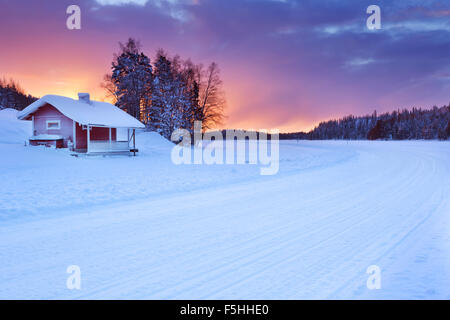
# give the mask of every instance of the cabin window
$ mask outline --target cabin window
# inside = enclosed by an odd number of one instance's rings
[[[47,129],[49,130],[60,129],[60,124],[61,126],[60,120],[48,120],[46,121]]]

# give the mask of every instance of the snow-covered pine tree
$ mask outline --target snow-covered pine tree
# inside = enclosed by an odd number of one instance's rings
[[[185,101],[183,94],[184,90],[182,79],[179,74],[174,74],[174,70],[172,68],[171,62],[167,57],[164,51],[159,50],[157,54],[155,65],[153,85],[152,92],[153,92],[152,101],[150,109],[150,128],[153,130],[158,132],[165,137],[169,139],[173,131],[178,128],[182,128],[184,124],[183,108]]]
[[[123,109],[136,118],[147,123],[149,118],[149,109],[151,101],[152,73],[152,67],[149,59],[145,54],[140,51],[140,45],[138,41],[130,38],[126,44],[121,46],[121,53],[115,59],[112,64],[112,79],[116,90],[114,94],[117,98],[116,105]]]
[[[177,116],[176,121],[174,124],[174,128],[181,128],[186,129],[191,131],[193,124],[193,108],[190,89],[187,80],[182,73],[177,73],[175,78],[176,94],[177,98],[176,102],[177,108]]]

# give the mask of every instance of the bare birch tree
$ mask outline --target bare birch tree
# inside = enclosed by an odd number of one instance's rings
[[[200,70],[199,74],[201,78],[200,83],[200,94],[199,103],[200,119],[196,119],[202,121],[203,125],[203,130],[210,129],[215,126],[223,124],[225,118],[224,113],[226,102],[225,95],[223,89],[223,83],[220,77],[220,70],[217,63],[213,62],[209,66],[205,71]]]

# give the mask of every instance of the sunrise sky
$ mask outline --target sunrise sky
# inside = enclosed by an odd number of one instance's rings
[[[93,99],[103,100],[106,94],[99,85],[104,74],[109,71],[113,55],[118,49],[118,42],[133,36],[141,41],[145,53],[152,58],[159,47],[204,65],[216,60],[221,69],[228,103],[226,128],[266,129],[277,128],[283,131],[309,130],[321,121],[350,114],[360,115],[403,108],[440,106],[450,102],[450,1],[373,1],[359,0],[351,1],[333,0],[315,1],[273,0],[61,0],[0,0],[0,76],[11,77],[18,81],[27,92],[39,97],[45,94],[59,94],[75,97],[78,92],[90,92]],[[66,9],[71,3],[81,6],[82,30],[68,30],[66,26]],[[381,30],[368,30],[366,26],[367,7],[374,3],[381,7]]]

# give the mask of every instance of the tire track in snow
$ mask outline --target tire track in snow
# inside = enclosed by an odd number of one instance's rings
[[[286,244],[294,243],[294,244],[300,240],[296,238],[286,241],[286,243],[281,243],[277,248],[277,249],[286,246]],[[229,260],[227,264],[223,266],[219,266],[219,268],[229,268],[230,261]],[[233,262],[242,260],[242,258],[241,257],[237,257]],[[210,272],[215,271],[220,271],[220,269],[217,269],[217,268],[213,270],[210,270]],[[276,248],[275,250],[272,251],[269,255],[277,252]],[[350,225],[349,230],[355,227]],[[252,263],[253,260],[249,259],[251,260],[247,263]],[[355,215],[356,217],[358,214],[358,212],[356,212]],[[323,229],[325,229],[328,227],[324,226]],[[313,233],[318,231],[316,230],[311,232],[313,232]],[[169,289],[173,291],[174,288]],[[205,277],[205,275],[202,275],[202,277]],[[181,290],[184,290],[188,288],[185,288]],[[306,239],[308,236],[309,235],[306,235]],[[350,217],[346,217],[347,219]],[[262,236],[266,236],[268,235],[264,235]],[[370,218],[371,217],[367,218],[370,219]],[[210,273],[207,274],[210,275]],[[193,279],[188,279],[191,280]]]
[[[0,256],[6,260],[26,258],[22,271],[28,270],[33,277],[58,272],[59,264],[84,256],[84,263],[89,264],[87,286],[80,292],[68,294],[55,288],[44,296],[40,288],[33,288],[36,295],[48,297],[93,298],[162,298],[226,298],[262,297],[274,298],[319,297],[350,297],[360,286],[356,273],[362,272],[364,280],[368,260],[389,262],[392,252],[414,240],[414,235],[424,228],[424,213],[443,213],[440,207],[434,209],[433,204],[442,201],[448,191],[441,184],[449,174],[449,167],[443,163],[448,157],[443,156],[436,160],[436,150],[427,156],[429,146],[424,144],[416,148],[402,147],[398,151],[395,144],[368,144],[363,143],[348,146],[361,154],[358,158],[336,165],[274,178],[266,181],[251,181],[193,193],[171,195],[165,198],[139,202],[132,205],[118,204],[92,213],[43,220],[8,228],[18,236],[0,235],[1,240],[14,239]],[[70,242],[78,238],[88,238],[71,252],[64,252]],[[10,286],[21,282],[24,275],[16,272],[15,277],[2,284]],[[432,179],[441,175],[436,190],[430,188]],[[409,209],[406,215],[396,215],[395,209]],[[37,243],[36,252],[26,246],[30,243]],[[21,249],[16,257],[6,250]],[[0,289],[0,296],[9,291],[7,286]],[[314,189],[322,183],[325,193]],[[329,268],[330,263],[338,265],[333,269]],[[269,284],[260,281],[273,279]],[[112,270],[105,269],[109,263]],[[241,219],[241,226],[235,219]]]

